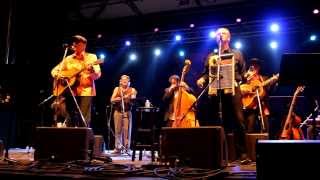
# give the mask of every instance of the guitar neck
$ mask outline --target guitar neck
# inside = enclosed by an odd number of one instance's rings
[[[261,86],[265,86],[276,80],[277,80],[277,76],[274,76],[270,78],[263,82]]]

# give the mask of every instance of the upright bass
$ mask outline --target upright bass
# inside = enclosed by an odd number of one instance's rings
[[[191,65],[191,62],[188,58],[186,61],[185,59],[185,64],[182,71],[181,79],[179,83],[178,94],[179,95],[175,96],[173,105],[174,111],[174,117],[175,119],[171,127],[182,128],[199,127],[199,124],[197,120],[196,121],[196,116],[192,106],[193,106],[196,100],[196,97],[186,91],[185,87],[180,86],[184,81],[185,76],[186,74],[189,70]]]

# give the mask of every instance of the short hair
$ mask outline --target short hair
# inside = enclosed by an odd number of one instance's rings
[[[171,75],[168,80],[170,83],[172,79],[176,79],[178,82],[180,79],[181,78],[177,75]]]
[[[121,75],[120,79],[126,78],[127,79],[130,81],[130,76],[126,75]]]
[[[80,35],[75,35],[71,38],[73,38],[73,42],[77,43],[81,42],[86,44],[87,43],[87,39],[84,37]]]

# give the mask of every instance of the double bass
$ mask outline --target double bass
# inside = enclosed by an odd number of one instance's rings
[[[185,59],[185,64],[182,71],[181,79],[179,83],[178,94],[174,99],[173,105],[174,111],[174,117],[175,119],[172,125],[172,127],[178,128],[182,128],[199,127],[199,124],[197,120],[196,121],[196,116],[192,106],[193,106],[196,101],[196,97],[193,95],[187,92],[185,88],[181,86],[181,82],[184,82],[184,78],[187,72],[190,70],[191,62],[188,58],[186,61]]]
[[[292,100],[290,106],[289,111],[280,136],[280,139],[291,140],[300,140],[304,139],[304,137],[301,129],[299,126],[299,125],[301,122],[301,118],[298,116],[293,112],[293,108],[295,104],[297,95],[304,90],[304,86],[298,86],[295,92]]]

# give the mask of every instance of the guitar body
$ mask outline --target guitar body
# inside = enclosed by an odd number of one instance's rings
[[[242,94],[242,100],[243,108],[246,109],[254,109],[256,108],[258,104],[257,99],[257,95],[256,90],[258,90],[258,94],[260,98],[263,98],[266,94],[266,92],[263,87],[279,79],[279,74],[277,74],[273,76],[265,81],[264,82],[261,78],[260,80],[260,76],[254,76],[253,79],[252,77],[248,83],[240,85],[240,89]]]
[[[53,94],[54,96],[58,96],[62,94],[68,86],[67,86],[69,82],[70,86],[72,86],[76,81],[76,77],[71,77],[73,78],[58,79],[54,79],[53,86]],[[66,82],[67,80],[68,82],[68,83]]]
[[[266,94],[264,89],[261,85],[261,82],[258,80],[253,80],[248,84],[242,84],[240,87],[241,92],[246,92],[242,94],[242,103],[244,108],[247,109],[251,109],[256,108],[257,104],[257,95],[255,91],[258,87],[258,93],[261,98],[265,96],[265,94]]]
[[[178,128],[182,128],[199,127],[198,121],[197,123],[196,121],[196,115],[194,111],[190,111],[188,112],[189,109],[193,104],[196,100],[196,97],[193,95],[184,90],[182,90],[181,95],[181,100],[180,109],[177,113],[176,111],[176,118],[172,125],[172,127]],[[178,108],[175,106],[179,103],[174,101],[174,108]]]
[[[75,68],[66,70],[62,70],[60,73],[61,77],[64,77],[62,78],[55,78],[53,84],[53,94],[54,96],[58,96],[62,94],[68,86],[68,82],[70,86],[71,86],[75,84],[77,80],[77,75],[84,71],[89,67],[94,65],[101,64],[104,62],[100,60],[98,60],[93,63],[87,64],[82,65],[82,68]],[[88,84],[87,85],[87,86],[91,85],[92,82],[89,80],[87,81],[81,81]]]
[[[297,95],[304,90],[304,86],[298,86],[296,90],[292,99],[292,101],[284,124],[283,129],[280,135],[280,139],[291,140],[302,140],[305,138],[300,127],[299,129],[299,125],[301,122],[302,121],[300,117],[296,115],[293,111],[293,108],[295,104]]]

